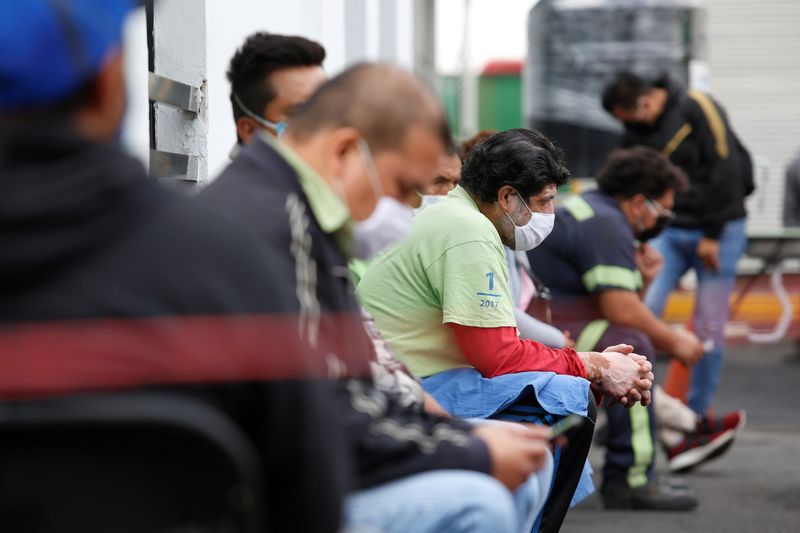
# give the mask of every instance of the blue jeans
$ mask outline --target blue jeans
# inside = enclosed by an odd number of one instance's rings
[[[512,494],[501,484],[489,475],[463,470],[439,470],[414,475],[352,494],[346,499],[344,511],[345,530],[390,533],[448,533],[485,532],[512,533],[529,532],[548,495],[553,469],[552,457],[548,456],[547,464]]]
[[[736,265],[746,245],[746,219],[738,219],[725,224],[720,240],[720,271],[715,272],[704,269],[696,252],[697,246],[703,235],[701,229],[669,228],[650,243],[664,256],[664,268],[650,286],[645,298],[645,303],[656,315],[661,316],[668,297],[680,278],[691,268],[695,269],[698,279],[694,319],[695,332],[710,349],[692,370],[692,380],[688,398],[690,407],[696,412],[705,413],[710,405],[718,385],[725,343],[724,328],[729,316],[729,300],[735,284]]]

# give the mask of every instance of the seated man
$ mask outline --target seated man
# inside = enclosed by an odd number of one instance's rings
[[[548,140],[535,131],[519,129],[497,134],[478,145],[465,163],[460,185],[445,200],[426,209],[415,218],[409,238],[373,261],[356,291],[390,345],[413,372],[425,378],[452,369],[475,367],[485,377],[528,371],[544,371],[590,379],[612,397],[629,406],[640,399],[647,403],[652,379],[651,366],[639,356],[616,352],[580,354],[570,349],[553,350],[518,337],[508,289],[508,280],[503,243],[518,250],[527,250],[539,243],[549,231],[556,187],[569,178],[560,155]],[[558,465],[553,488],[542,518],[542,530],[558,530],[579,479],[591,439],[591,430],[588,435],[573,436]],[[583,413],[593,410],[587,386],[583,386]],[[587,381],[574,380],[578,387]]]
[[[556,326],[575,332],[577,350],[587,350],[610,343],[629,343],[648,358],[653,356],[653,345],[668,351],[689,365],[702,356],[703,348],[698,338],[688,330],[675,330],[657,317],[645,306],[640,293],[656,274],[660,265],[659,256],[644,242],[669,224],[675,192],[686,190],[687,182],[682,171],[651,148],[637,147],[614,152],[597,176],[598,190],[569,198],[557,212],[555,232],[543,245],[528,253],[534,270],[551,291],[553,320]],[[650,509],[686,509],[695,505],[689,499],[670,494],[667,487],[650,483],[653,460],[653,409],[636,408],[628,411],[608,406],[609,432],[602,490],[607,508],[632,507]],[[714,432],[691,435],[681,442],[681,434],[668,451],[672,470],[685,469],[712,456],[732,440],[733,432]]]

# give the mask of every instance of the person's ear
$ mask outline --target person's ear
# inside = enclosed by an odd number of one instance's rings
[[[236,126],[238,138],[242,141],[243,144],[248,144],[252,139],[258,127],[257,126],[254,120],[249,117],[244,116],[238,118],[236,122]]]
[[[497,201],[499,206],[501,210],[507,213],[511,212],[515,206],[513,198],[517,196],[515,189],[509,185],[503,185],[498,191]]]
[[[630,198],[631,205],[634,211],[637,216],[642,216],[647,209],[647,199],[642,193],[638,193]]]
[[[364,163],[360,158],[358,152],[358,143],[360,135],[357,129],[350,127],[342,127],[332,131],[328,137],[328,150],[329,158],[327,166],[333,175],[344,178],[353,174],[363,172],[364,168]]]
[[[92,81],[87,102],[76,112],[74,118],[77,129],[91,139],[101,142],[107,142],[116,138],[123,120],[126,104],[126,96],[124,78],[124,65],[121,51],[114,51],[106,60],[100,70]]]

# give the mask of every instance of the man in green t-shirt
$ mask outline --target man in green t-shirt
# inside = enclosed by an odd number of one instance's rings
[[[447,198],[416,216],[408,239],[373,261],[357,289],[358,296],[374,317],[381,332],[396,352],[416,374],[425,377],[453,368],[473,366],[487,377],[526,371],[547,371],[586,378],[602,386],[604,392],[628,405],[643,398],[649,402],[648,388],[639,386],[637,382],[650,374],[649,364],[637,364],[641,359],[616,352],[599,353],[547,348],[536,342],[519,339],[508,287],[508,273],[502,245],[518,250],[529,250],[539,244],[552,229],[554,220],[553,201],[558,186],[564,184],[569,178],[559,151],[544,136],[532,130],[516,129],[494,135],[474,148],[464,165],[461,183]],[[607,379],[609,372],[618,379]]]
[[[518,337],[508,283],[508,275],[503,245],[522,252],[538,245],[552,229],[554,218],[553,202],[557,188],[569,179],[561,154],[548,139],[533,130],[515,129],[493,135],[475,147],[463,165],[460,185],[446,199],[428,208],[415,218],[408,239],[372,261],[356,291],[390,346],[415,374],[426,377],[454,368],[473,367],[486,377],[531,371],[545,371],[585,378],[599,386],[607,395],[625,405],[649,402],[653,376],[646,358],[632,353],[631,346],[616,346],[602,353],[550,348]],[[552,493],[572,496],[591,440],[591,433],[580,443],[573,438],[557,469]]]

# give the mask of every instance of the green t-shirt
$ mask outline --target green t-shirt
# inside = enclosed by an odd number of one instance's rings
[[[486,328],[516,326],[508,284],[508,274],[502,242],[494,226],[479,210],[467,192],[458,186],[442,201],[426,209],[415,218],[408,238],[374,260],[366,271],[357,289],[358,298],[373,316],[381,333],[398,356],[416,374],[424,377],[452,368],[470,366],[465,360],[447,323]]]

